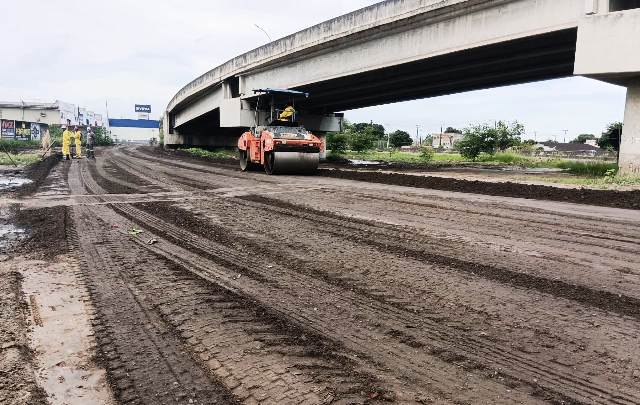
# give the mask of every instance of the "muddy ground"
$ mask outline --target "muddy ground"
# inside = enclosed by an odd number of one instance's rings
[[[321,176],[267,176],[261,173],[240,173],[237,168],[143,147],[100,150],[96,161],[59,162],[48,177],[58,177],[55,183],[40,182],[34,194],[6,196],[2,204],[20,207],[15,220],[31,232],[12,255],[36,254],[38,260],[76,263],[78,284],[85,288],[95,346],[95,364],[105,370],[110,392],[117,403],[244,403],[297,404],[346,403],[529,404],[640,404],[640,210],[610,207],[638,208],[637,194],[607,195],[608,203],[577,193],[563,199],[525,189],[523,196],[461,183],[448,187],[394,177],[326,172]],[[5,372],[0,375],[0,392],[7,400],[12,377],[21,383],[20,392],[42,399],[52,388]],[[18,276],[0,298],[20,304],[21,284]],[[24,336],[28,325],[12,324]],[[25,364],[35,361],[24,351]],[[50,251],[65,252],[64,260]]]

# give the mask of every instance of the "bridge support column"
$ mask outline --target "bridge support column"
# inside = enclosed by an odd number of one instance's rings
[[[640,78],[637,81],[633,82],[628,86],[623,129],[620,146],[619,165],[619,175],[631,175],[640,176]]]

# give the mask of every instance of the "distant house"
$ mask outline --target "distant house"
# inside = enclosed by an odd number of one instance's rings
[[[560,143],[551,141],[535,144],[535,149],[540,150],[547,154],[558,154],[570,156],[595,156],[601,152],[601,149],[597,146],[585,143],[586,144],[574,143]]]
[[[441,148],[448,149],[452,149],[455,143],[461,140],[464,136],[463,134],[455,133],[441,133],[437,134],[432,134],[432,147],[436,149]]]

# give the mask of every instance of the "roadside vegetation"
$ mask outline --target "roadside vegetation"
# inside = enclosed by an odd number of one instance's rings
[[[342,133],[330,134],[327,138],[327,147],[331,152],[328,158],[338,161],[343,159],[426,165],[431,164],[439,166],[445,165],[512,166],[527,168],[539,168],[560,169],[565,173],[569,173],[582,178],[568,178],[567,182],[578,181],[588,185],[590,181],[605,184],[640,184],[636,178],[617,178],[617,163],[608,160],[588,158],[570,158],[558,156],[545,156],[535,152],[536,141],[522,139],[525,133],[525,127],[516,121],[511,123],[500,121],[492,124],[477,124],[464,129],[447,128],[446,133],[457,133],[463,135],[462,139],[455,143],[453,148],[447,151],[431,148],[431,137],[421,139],[423,145],[402,151],[402,146],[412,146],[414,141],[407,132],[401,131],[386,133],[383,126],[375,123],[345,123]],[[601,148],[608,151],[618,151],[622,123],[611,123],[598,139],[594,134],[581,134],[571,143],[584,143],[588,140],[596,139]]]
[[[19,153],[21,151],[37,149],[41,147],[40,141],[34,141],[32,140],[28,141],[8,140],[4,139],[0,141],[0,152],[4,153],[6,151],[15,154]]]
[[[237,159],[237,151],[229,149],[209,150],[197,147],[193,147],[189,148],[179,149],[183,152],[197,157],[206,158],[214,160],[221,159]]]
[[[20,153],[16,154],[10,153],[0,152],[0,165],[7,165],[11,166],[15,164],[20,166],[33,164],[41,159],[41,155],[36,153]]]

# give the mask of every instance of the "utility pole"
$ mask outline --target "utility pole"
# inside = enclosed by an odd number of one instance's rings
[[[419,140],[419,130],[421,126],[422,125],[416,125],[416,142],[418,142]],[[420,140],[420,145],[421,145],[421,141]]]
[[[566,143],[566,136],[568,132],[568,130],[566,129],[561,131],[565,132],[564,133],[564,135],[563,142]]]

